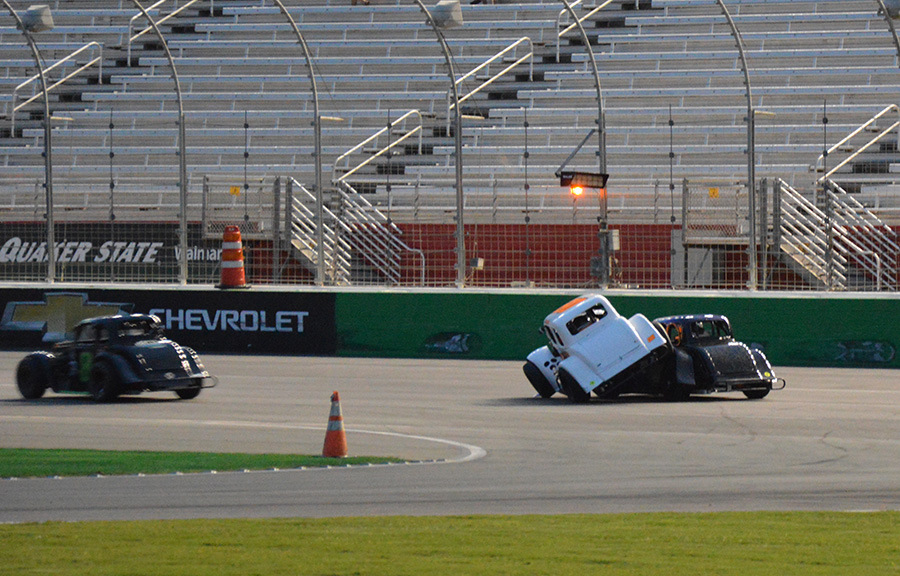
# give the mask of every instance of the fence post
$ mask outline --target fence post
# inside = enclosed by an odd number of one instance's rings
[[[285,247],[285,237],[282,233],[281,226],[281,216],[280,212],[281,206],[281,176],[276,176],[273,183],[273,211],[272,218],[273,222],[272,247],[273,252],[271,261],[273,262],[272,271],[272,282],[279,282],[281,278],[281,254]]]
[[[829,290],[834,290],[835,286],[834,246],[834,205],[830,191],[830,187],[827,179],[822,181],[825,207],[825,222],[826,244],[825,248],[826,278],[826,284]]]
[[[760,216],[759,219],[759,224],[757,228],[760,241],[760,246],[761,254],[759,263],[760,269],[760,288],[765,291],[766,287],[768,250],[768,240],[769,236],[768,231],[768,180],[764,178],[757,189],[760,195],[758,204]]]
[[[685,177],[682,182],[682,241],[684,265],[683,270],[683,286],[687,289],[689,280],[689,250],[687,240],[687,231],[689,223],[688,219],[689,209],[689,188],[688,181]]]

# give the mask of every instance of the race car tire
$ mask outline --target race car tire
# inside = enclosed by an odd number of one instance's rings
[[[121,393],[121,380],[114,366],[106,361],[100,360],[95,363],[91,369],[90,378],[88,385],[88,390],[95,401],[100,402],[109,402],[115,400]]]
[[[550,398],[556,391],[541,371],[532,361],[527,361],[523,366],[523,370],[528,380],[539,395],[543,398]]]
[[[572,375],[564,368],[560,368],[558,372],[559,383],[563,391],[572,403],[585,403],[589,401],[590,397],[590,393],[584,391]]]
[[[682,384],[673,381],[663,394],[664,400],[675,402],[684,401],[690,398],[690,389]]]
[[[747,398],[752,400],[761,399],[768,395],[770,389],[765,389],[763,390],[751,390],[743,391],[743,393]]]
[[[202,389],[201,385],[202,379],[195,387],[181,389],[174,391],[180,400],[190,400],[196,398],[200,393]]]
[[[19,363],[16,374],[17,386],[22,397],[29,400],[41,398],[49,386],[49,378],[47,372],[47,367],[39,358],[32,356],[28,356]]]

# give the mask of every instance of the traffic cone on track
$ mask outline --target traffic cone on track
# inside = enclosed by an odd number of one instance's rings
[[[343,422],[339,393],[336,391],[332,393],[331,402],[331,409],[326,434],[322,455],[331,458],[342,458],[348,456],[347,442]]]
[[[243,252],[240,228],[237,226],[226,226],[223,234],[223,238],[221,262],[221,283],[216,287],[221,288],[246,288]]]

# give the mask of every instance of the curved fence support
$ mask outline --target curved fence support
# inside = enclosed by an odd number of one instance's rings
[[[453,99],[453,121],[455,144],[456,216],[456,234],[457,270],[456,285],[462,288],[465,284],[466,260],[464,218],[463,164],[462,155],[462,118],[459,104],[460,100],[456,79],[456,75],[450,50],[441,30],[430,13],[421,0],[414,0],[425,16],[427,22],[436,34],[447,64]]]
[[[313,99],[314,117],[313,123],[314,131],[315,183],[316,211],[315,209],[317,255],[316,284],[322,286],[325,282],[325,238],[324,209],[323,211],[324,198],[322,175],[321,117],[320,117],[318,93],[313,62],[308,46],[295,21],[281,0],[273,0],[285,18],[289,23],[298,41],[306,61]]]
[[[723,0],[716,0],[723,14],[727,21],[735,40],[742,68],[746,90],[747,108],[747,181],[749,212],[748,275],[748,289],[757,290],[757,258],[756,203],[755,160],[755,113],[753,106],[751,85],[748,66],[741,34]]]
[[[186,284],[188,276],[187,255],[188,250],[187,237],[187,175],[185,130],[185,117],[180,82],[174,60],[164,37],[154,20],[138,0],[132,0],[133,4],[138,8],[160,41],[171,69],[177,99],[178,111],[179,144],[178,148],[179,162],[179,188],[180,194],[179,213],[179,239],[180,253],[178,279],[181,284]],[[132,39],[129,37],[129,46]]]
[[[6,0],[0,0],[16,21],[17,27],[21,29],[31,50],[38,72],[44,104],[44,149],[45,173],[46,220],[47,226],[46,234],[48,261],[46,280],[51,283],[55,281],[56,273],[56,258],[55,227],[53,201],[52,148],[52,138],[51,117],[49,107],[48,90],[43,63],[39,50],[24,23],[18,14]]]

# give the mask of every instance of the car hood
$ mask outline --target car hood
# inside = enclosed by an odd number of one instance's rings
[[[150,372],[163,371],[183,371],[188,368],[186,355],[181,346],[174,342],[162,340],[164,341],[145,341],[139,342],[130,347],[131,352],[140,363],[144,369]]]

